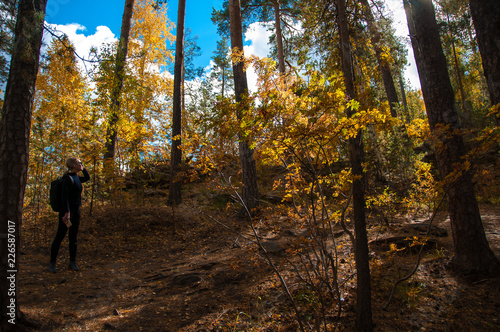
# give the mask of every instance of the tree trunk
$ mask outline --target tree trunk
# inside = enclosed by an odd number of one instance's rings
[[[440,39],[433,6],[431,0],[405,0],[405,8],[408,19],[408,25],[420,80],[427,114],[431,130],[437,139],[436,156],[440,175],[443,180],[460,172],[465,171],[454,183],[448,183],[448,206],[455,249],[455,253],[451,263],[454,270],[463,274],[489,274],[499,269],[500,264],[490,248],[485,235],[474,191],[471,172],[467,169],[463,170],[463,158],[465,154],[465,147],[460,131],[459,120],[454,101],[454,96]]]
[[[168,203],[171,205],[175,205],[180,204],[182,199],[181,194],[181,183],[177,176],[181,164],[182,154],[180,147],[181,143],[182,117],[182,95],[183,77],[184,73],[183,69],[184,53],[184,31],[185,9],[186,0],[179,0],[178,5],[177,27],[175,59],[174,74],[173,110],[172,115],[172,136],[171,159],[171,172],[170,187]]]
[[[19,266],[23,203],[26,183],[29,157],[29,144],[32,110],[43,30],[46,4],[47,0],[21,0],[19,4],[14,43],[10,69],[0,123],[0,246],[1,250],[0,279],[0,331],[13,331],[19,329],[21,314],[18,301],[17,274]]]
[[[462,76],[459,64],[458,56],[456,50],[455,43],[451,34],[449,35],[452,48],[453,59],[453,63],[457,77],[457,82],[459,89],[461,98],[462,110],[462,114],[464,127],[471,127],[470,118],[470,113],[466,96],[462,80]],[[447,23],[450,24],[449,16],[447,14]]]
[[[388,62],[384,61],[382,55],[382,49],[380,46],[380,33],[376,27],[374,18],[370,7],[367,0],[360,0],[362,6],[364,14],[370,34],[372,43],[375,51],[376,59],[380,69],[382,76],[384,86],[389,104],[392,117],[397,118],[397,109],[399,105],[399,102],[396,90],[392,73]]]
[[[461,99],[463,119],[465,120],[465,124],[464,127],[470,127],[470,113],[467,105],[468,103],[466,97],[461,75],[461,70],[460,70],[458,57],[457,55],[454,41],[452,40],[451,42],[452,46],[452,50],[454,61],[454,65],[457,76],[457,83],[459,88]]]
[[[483,69],[486,79],[490,95],[491,105],[496,105],[500,103],[500,17],[500,6],[498,0],[469,0],[471,14],[476,32],[476,36],[482,60]],[[497,113],[496,122],[500,126],[500,113]]]
[[[371,290],[370,279],[369,256],[365,214],[365,203],[364,188],[365,178],[362,164],[364,160],[364,150],[361,131],[355,137],[349,138],[350,152],[350,158],[352,173],[355,178],[352,185],[353,205],[353,209],[355,229],[355,256],[357,275],[357,296],[356,319],[356,329],[359,331],[373,331],[371,304]],[[349,99],[355,99],[356,97],[354,70],[352,60],[352,51],[351,49],[345,0],[336,0],[337,6],[341,53],[343,75],[347,94]],[[350,118],[354,114],[354,110],[348,107],[347,114]]]
[[[225,72],[225,68],[223,68],[222,71],[222,85],[221,92],[221,96],[224,100],[225,88],[225,79],[226,81]]]
[[[240,136],[239,148],[240,162],[242,170],[242,183],[243,181],[242,196],[243,202],[248,210],[251,211],[259,205],[259,192],[257,178],[256,165],[253,156],[253,149],[250,148],[247,141]],[[248,88],[246,75],[243,61],[233,61],[233,71],[235,90],[235,97],[239,107],[237,115],[238,119],[242,119],[242,114],[241,109],[246,109],[250,108],[247,104]],[[230,31],[231,39],[231,46],[233,50],[243,51],[242,26],[240,0],[229,0]]]
[[[403,105],[403,109],[405,118],[405,123],[408,124],[411,122],[408,106],[406,95],[405,91],[404,80],[403,76],[401,72],[399,72],[399,82],[401,97]]]
[[[280,4],[280,0],[273,0],[274,9],[275,15],[275,26],[278,56],[278,66],[280,74],[284,74],[285,72],[284,50],[283,47],[283,40],[281,24]]]
[[[129,36],[133,12],[134,0],[126,0],[122,20],[121,32],[115,61],[115,67],[114,80],[110,97],[111,101],[111,105],[105,145],[104,159],[108,166],[112,166],[114,163],[114,158],[116,153],[117,127],[119,119],[119,111],[121,103],[121,94],[123,86],[124,76],[124,71],[128,49]]]

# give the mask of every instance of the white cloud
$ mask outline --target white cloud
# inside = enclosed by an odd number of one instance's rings
[[[261,23],[252,23],[249,27],[245,33],[245,40],[251,42],[251,45],[245,46],[245,54],[249,53],[255,55],[259,57],[267,57],[270,52],[269,38],[271,35],[271,31],[268,30],[265,24]]]
[[[209,65],[208,64],[205,68],[204,66],[204,72],[206,76],[208,76],[210,72],[213,68],[215,66],[215,62],[211,59]]]
[[[65,25],[50,24],[46,24],[53,29],[54,33],[58,35],[66,34],[69,40],[73,43],[75,50],[79,57],[86,59],[89,58],[90,51],[93,47],[98,49],[102,44],[115,42],[117,39],[111,30],[106,26],[98,26],[94,34],[90,35],[85,35],[86,28],[79,24],[74,23]],[[45,44],[49,44],[54,37],[50,33],[45,33],[44,40]],[[83,68],[83,64],[80,60],[80,64]]]
[[[245,40],[250,41],[251,45],[244,46],[244,50],[245,56],[254,55],[262,58],[264,57],[268,57],[270,53],[269,36],[270,38],[271,32],[267,28],[265,24],[261,23],[252,23],[249,27],[245,33]],[[250,92],[256,92],[257,76],[253,68],[251,66],[247,71],[247,79]]]

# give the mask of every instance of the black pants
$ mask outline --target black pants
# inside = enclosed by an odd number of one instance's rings
[[[51,255],[50,262],[55,264],[60,246],[69,228],[69,247],[70,262],[75,262],[76,258],[77,248],[77,237],[80,220],[80,207],[70,208],[70,220],[72,225],[68,228],[62,219],[64,215],[63,213],[59,213],[59,222],[57,232],[51,248]]]

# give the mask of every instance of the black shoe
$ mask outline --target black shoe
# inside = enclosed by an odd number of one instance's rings
[[[56,273],[56,268],[55,263],[50,263],[49,266],[49,271],[53,273]]]
[[[76,264],[76,262],[70,262],[68,266],[68,269],[74,271],[79,271],[79,269]]]

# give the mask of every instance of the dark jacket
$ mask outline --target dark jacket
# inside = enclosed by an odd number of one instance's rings
[[[63,214],[73,209],[78,208],[81,204],[82,183],[84,183],[90,180],[90,176],[87,170],[83,168],[83,177],[78,176],[76,173],[68,173],[64,178],[62,186],[62,195],[61,195],[63,202],[61,212]]]

